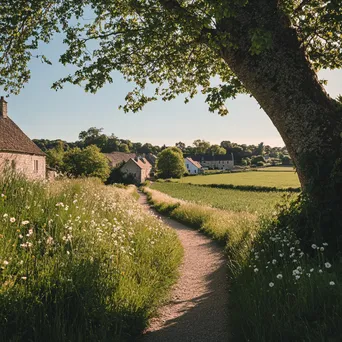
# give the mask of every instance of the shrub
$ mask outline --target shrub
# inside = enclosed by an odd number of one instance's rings
[[[71,180],[56,182],[47,186],[29,182],[18,176],[6,175],[0,178],[0,265],[0,341],[102,341],[129,340],[147,326],[147,321],[175,279],[182,252],[175,233],[143,210],[126,190],[113,187],[106,187],[96,180]]]
[[[76,148],[70,150],[65,153],[63,157],[62,171],[66,173],[75,177],[79,177],[83,176],[90,177],[97,177],[103,181],[104,181],[108,178],[110,173],[110,169],[108,161],[105,155],[101,153],[99,148],[94,145],[90,145],[84,149]]]

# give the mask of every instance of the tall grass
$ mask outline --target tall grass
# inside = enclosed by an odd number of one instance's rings
[[[162,225],[160,221],[144,212],[133,197],[126,190],[113,187],[105,187],[95,180],[77,180],[57,182],[51,185],[29,182],[18,176],[6,175],[0,178],[0,341],[127,341],[145,328],[148,319],[163,299],[177,275],[177,268],[181,260],[182,250],[174,232]]]

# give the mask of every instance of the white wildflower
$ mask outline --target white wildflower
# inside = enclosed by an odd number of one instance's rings
[[[331,268],[332,265],[328,262],[327,262],[324,264],[326,268]]]
[[[270,288],[274,287],[274,283],[272,282],[270,282],[269,285],[269,287],[272,287]]]
[[[283,276],[282,274],[279,274],[275,277],[278,277],[276,278],[280,280],[284,277]]]
[[[329,284],[329,285],[334,286],[335,284],[335,282],[334,281],[330,281]]]
[[[318,248],[317,247],[317,245],[313,244],[310,246],[314,249]]]
[[[13,223],[17,220],[13,217],[11,217],[10,220],[11,223]]]

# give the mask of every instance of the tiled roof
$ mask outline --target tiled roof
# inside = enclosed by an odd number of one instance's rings
[[[105,154],[106,156],[109,160],[112,167],[116,167],[119,164],[123,162],[126,162],[132,158],[134,159],[136,156],[136,154],[132,153],[117,152],[113,152],[111,153],[107,153]]]
[[[142,169],[151,169],[152,167],[152,165],[148,162],[146,158],[131,158],[132,161]]]
[[[24,133],[10,118],[6,117],[0,116],[0,151],[5,152],[11,152],[27,154],[45,156],[45,153]]]
[[[187,160],[197,167],[197,168],[201,169],[202,167],[202,166],[199,162],[192,159],[193,158],[191,158],[189,157],[185,159]]]

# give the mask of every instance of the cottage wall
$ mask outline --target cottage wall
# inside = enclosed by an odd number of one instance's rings
[[[133,175],[137,183],[141,183],[141,170],[138,165],[137,165],[131,160],[130,160],[124,165],[123,165],[121,169],[120,169],[123,174],[129,175],[129,174]]]
[[[10,167],[20,173],[24,174],[27,178],[32,180],[45,179],[46,177],[46,160],[45,156],[41,156],[25,154],[4,152],[0,152],[0,172],[6,167],[6,165]]]

